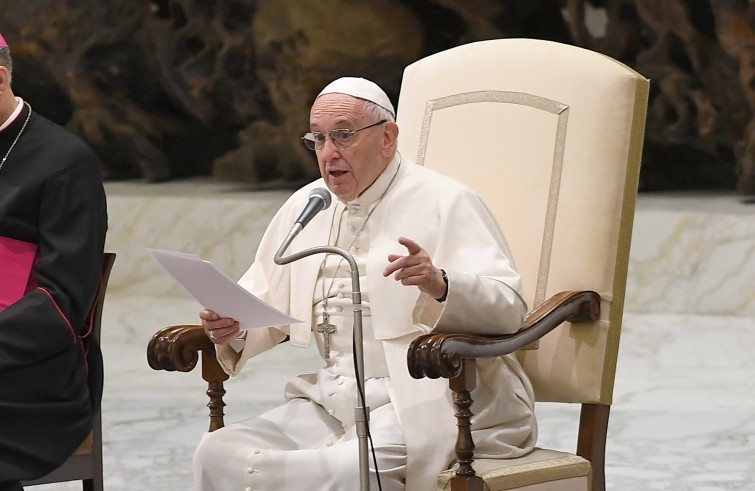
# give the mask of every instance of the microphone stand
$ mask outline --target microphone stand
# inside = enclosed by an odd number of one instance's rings
[[[342,256],[349,263],[352,283],[352,297],[354,321],[353,332],[355,357],[357,380],[357,405],[355,409],[355,422],[359,448],[360,491],[369,491],[370,487],[369,481],[368,427],[368,418],[369,410],[364,399],[364,363],[361,296],[358,267],[352,255],[346,250],[333,246],[316,246],[282,258],[283,254],[295,237],[303,228],[302,223],[296,222],[286,238],[274,256],[274,262],[279,265],[284,265],[314,254],[323,253],[330,253]]]

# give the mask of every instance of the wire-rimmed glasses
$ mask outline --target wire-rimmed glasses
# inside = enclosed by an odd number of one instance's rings
[[[310,132],[305,134],[302,139],[306,147],[312,150],[319,150],[323,148],[328,137],[338,148],[344,148],[349,146],[354,142],[355,136],[358,132],[368,129],[387,122],[388,121],[383,119],[372,124],[355,130],[343,129],[334,129],[326,133],[318,132]]]

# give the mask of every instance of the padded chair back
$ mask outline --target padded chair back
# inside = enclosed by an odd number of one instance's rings
[[[23,483],[24,487],[51,483],[82,480],[82,488],[86,491],[102,491],[104,478],[103,474],[102,453],[102,432],[101,415],[99,411],[94,420],[92,431],[85,441],[80,446],[63,464],[44,477]],[[104,253],[102,262],[100,287],[89,315],[92,323],[92,335],[99,343],[101,331],[101,322],[105,295],[111,271],[116,257],[116,253]]]
[[[601,319],[595,324],[563,325],[541,340],[537,349],[520,351],[521,359],[534,385],[537,400],[607,404],[611,402],[621,322],[649,84],[645,78],[619,62],[592,51],[548,41],[527,39],[500,39],[467,44],[425,58],[405,68],[398,107],[399,150],[421,164],[461,180],[478,193],[500,221],[524,284],[530,308],[562,290],[595,290],[602,296]]]

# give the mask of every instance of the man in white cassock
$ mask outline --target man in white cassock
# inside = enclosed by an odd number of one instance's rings
[[[288,252],[329,244],[350,251],[358,266],[362,291],[364,354],[365,404],[370,409],[369,430],[377,464],[377,473],[370,455],[370,489],[421,491],[436,490],[436,475],[452,462],[456,429],[451,396],[446,380],[411,379],[406,359],[408,344],[420,334],[449,330],[488,334],[514,333],[521,327],[526,310],[519,277],[498,224],[478,196],[460,183],[418,165],[397,151],[398,128],[392,103],[381,88],[366,79],[346,77],[330,83],[317,97],[310,111],[310,131],[303,141],[316,152],[321,178],[295,192],[272,219],[251,266],[238,283],[282,312],[311,322],[241,332],[235,320],[205,309],[200,312],[203,328],[216,345],[219,361],[228,373],[235,376],[249,359],[289,338],[292,345],[306,348],[314,337],[324,362],[315,373],[303,374],[286,384],[284,404],[263,414],[204,435],[194,455],[195,481],[199,491],[258,490],[359,490],[359,446],[354,424],[357,395],[352,342],[353,318],[349,264],[338,254],[313,255],[284,266],[274,264],[274,255],[308,201],[311,190],[324,186],[335,196],[334,205],[315,216],[293,241]],[[532,450],[536,437],[533,390],[515,356],[478,361],[478,382],[474,397],[472,425],[476,457],[517,457]]]

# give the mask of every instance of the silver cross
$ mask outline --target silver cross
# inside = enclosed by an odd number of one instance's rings
[[[329,359],[330,355],[330,336],[336,332],[336,326],[329,323],[329,316],[327,313],[323,313],[323,321],[317,325],[316,332],[323,334],[324,354],[325,360]]]

